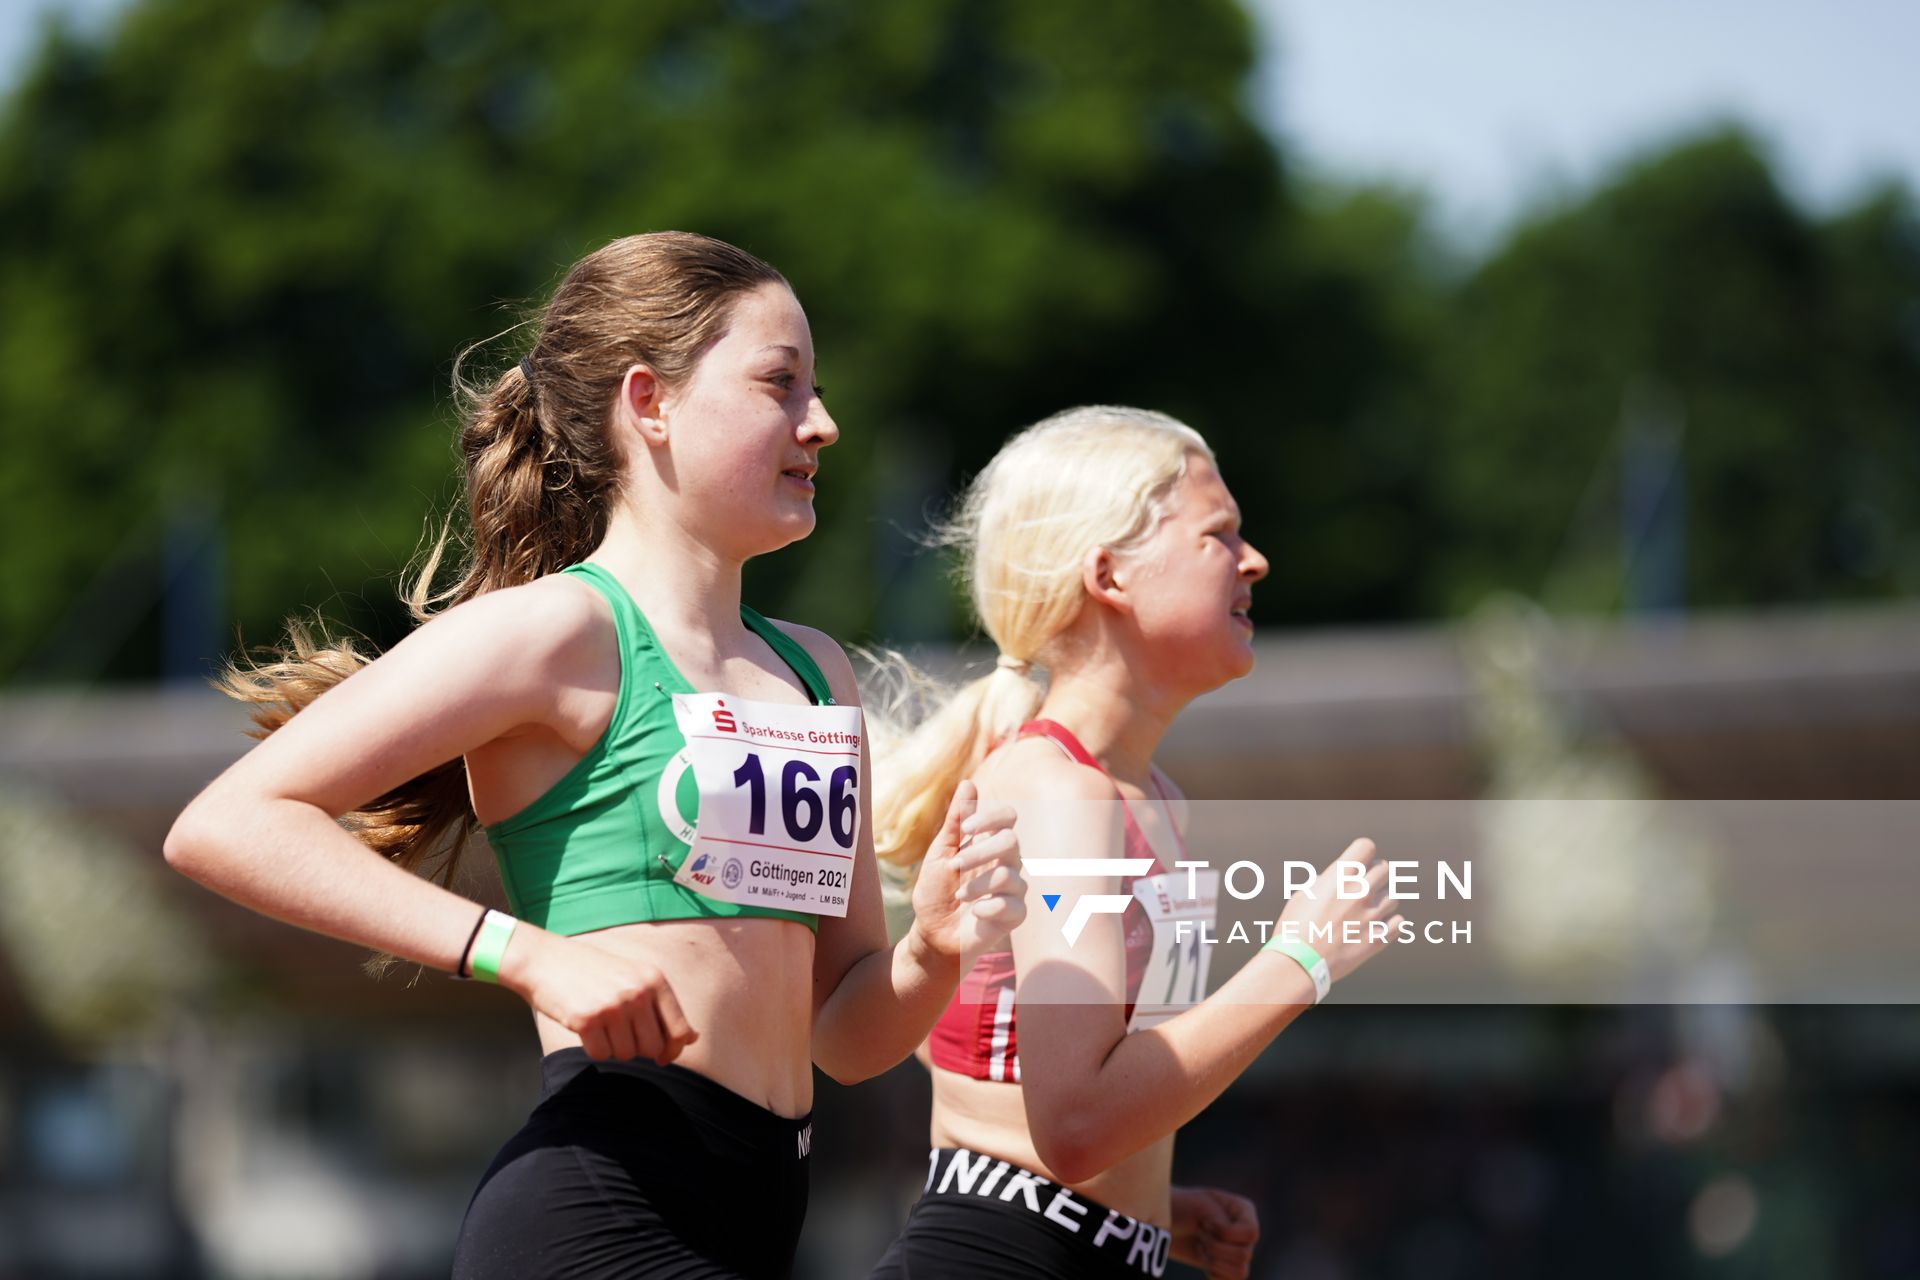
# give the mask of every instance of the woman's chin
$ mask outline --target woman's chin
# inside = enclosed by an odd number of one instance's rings
[[[1251,644],[1244,641],[1224,645],[1197,637],[1193,642],[1177,646],[1152,661],[1158,676],[1156,682],[1170,690],[1178,688],[1196,697],[1225,685],[1250,673],[1254,665],[1254,656]]]
[[[1250,674],[1255,665],[1255,653],[1251,635],[1241,628],[1237,628],[1232,640],[1218,649],[1214,669],[1220,674],[1215,688]]]
[[[1255,663],[1254,654],[1250,645],[1240,645],[1222,654],[1212,668],[1216,678],[1209,687],[1217,688],[1247,675],[1252,671]]]
[[[753,554],[769,554],[807,537],[815,530],[817,519],[810,505],[803,510],[782,512],[776,517],[765,522],[760,537],[755,540],[761,548]]]

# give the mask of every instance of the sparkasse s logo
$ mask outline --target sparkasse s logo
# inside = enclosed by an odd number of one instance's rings
[[[738,733],[738,728],[733,713],[725,709],[724,703],[719,703],[711,713],[715,727],[720,731],[730,733]]]
[[[1027,858],[1022,860],[1022,867],[1029,875],[1037,877],[1079,878],[1139,877],[1147,875],[1154,864],[1151,858]],[[1075,897],[1061,930],[1070,947],[1074,946],[1092,916],[1099,914],[1122,914],[1134,900],[1132,894],[1088,894]],[[1064,894],[1042,894],[1049,912],[1056,910]]]

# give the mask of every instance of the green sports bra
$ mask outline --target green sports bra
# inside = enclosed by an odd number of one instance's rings
[[[672,880],[689,850],[660,809],[670,801],[690,820],[697,820],[699,796],[692,770],[681,770],[676,796],[661,796],[660,779],[684,745],[670,694],[696,692],[670,661],[638,607],[613,576],[597,565],[582,563],[561,570],[593,585],[610,602],[618,635],[622,672],[613,715],[602,737],[553,787],[515,816],[484,828],[514,915],[553,932],[571,935],[629,923],[692,918],[761,917],[792,920],[817,929],[816,914],[712,900]],[[744,604],[740,616],[798,675],[816,706],[833,702],[824,674],[799,643]]]

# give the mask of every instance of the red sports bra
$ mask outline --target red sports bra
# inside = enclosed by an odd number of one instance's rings
[[[960,983],[955,996],[930,1033],[927,1045],[934,1065],[980,1079],[1017,1082],[1020,1078],[1015,1015],[1015,965],[1011,948],[983,954]],[[1123,919],[1127,982],[1127,1004],[1124,1016],[1130,1019],[1154,947],[1154,929],[1138,901],[1127,906]],[[1037,720],[1022,724],[1014,737],[1044,735],[1077,763],[1106,772],[1070,731],[1055,721]],[[1155,860],[1147,875],[1166,874],[1122,796],[1125,858]],[[1151,777],[1183,858],[1186,851],[1157,775]],[[1131,894],[1138,877],[1123,877],[1118,892]]]

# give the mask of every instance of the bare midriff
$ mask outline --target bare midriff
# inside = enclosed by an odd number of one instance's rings
[[[771,1112],[789,1118],[803,1115],[812,1108],[811,1052],[813,935],[803,924],[786,920],[739,918],[735,919],[663,921],[620,926],[578,935],[578,940],[634,960],[651,963],[663,973],[697,1038],[682,1051],[675,1064],[698,1072]],[[543,1053],[581,1045],[580,1037],[558,1022],[536,1011],[535,1018]]]
[[[1037,1173],[1088,1198],[1134,1218],[1162,1226],[1171,1226],[1170,1193],[1174,1136],[1168,1135],[1085,1182],[1062,1183],[1041,1160],[1030,1137],[1022,1088],[1018,1083],[984,1080],[929,1065],[934,1090],[930,1140],[933,1146],[958,1146],[999,1158]]]

